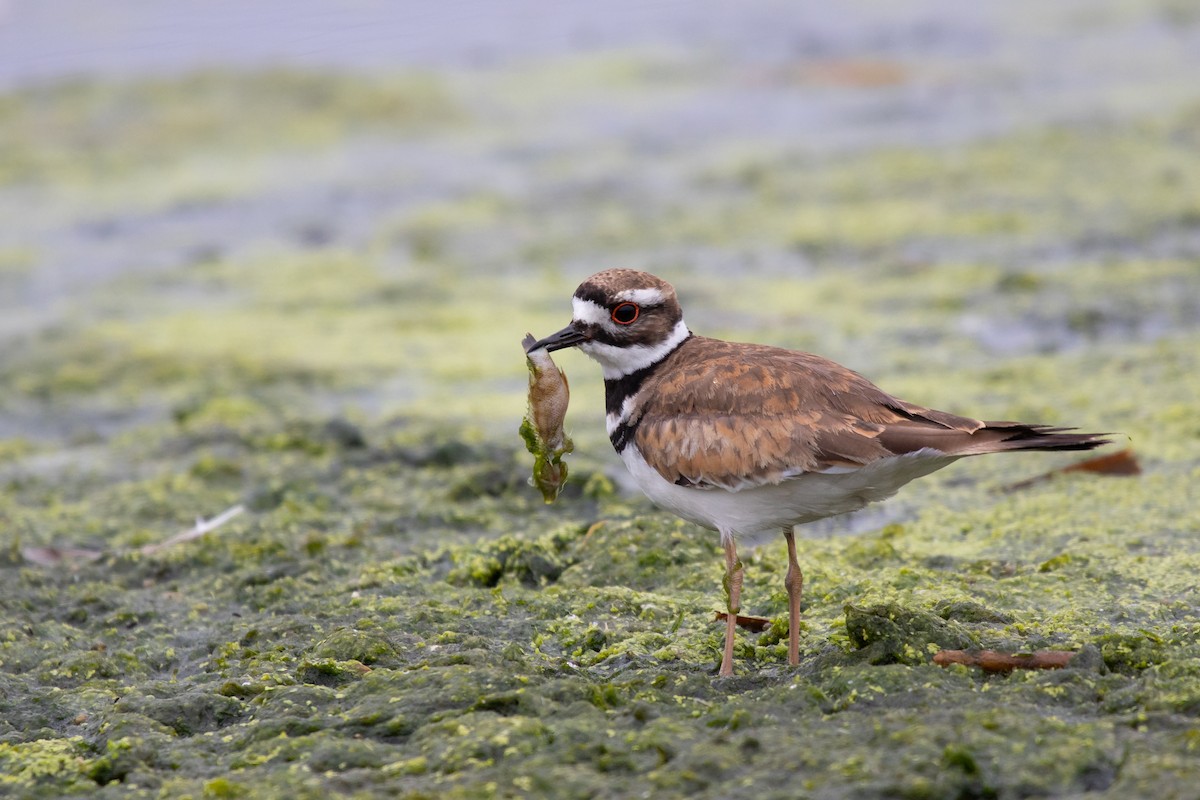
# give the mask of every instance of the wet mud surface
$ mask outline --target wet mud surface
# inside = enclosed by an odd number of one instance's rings
[[[444,49],[346,45],[290,56],[286,37],[216,51],[216,62],[148,47],[88,68],[92,77],[56,73],[24,50],[0,80],[0,662],[0,793],[20,797],[874,797],[1189,796],[1200,777],[1200,518],[1192,503],[1200,462],[1200,96],[1200,17],[1166,0],[962,10],[957,4],[857,5],[841,14],[781,19],[777,6],[737,15],[670,4],[537,25],[523,50],[501,24],[447,37]],[[852,366],[900,397],[954,412],[1118,432],[1143,466],[1133,478],[1069,472],[1009,494],[1002,487],[1071,463],[1070,455],[996,457],[957,464],[858,514],[808,526],[799,552],[806,579],[800,667],[787,667],[783,541],[745,547],[744,612],[771,620],[764,632],[739,634],[735,677],[718,681],[722,560],[716,536],[657,512],[629,484],[604,435],[600,371],[578,353],[555,354],[572,383],[570,480],[553,506],[526,482],[532,462],[518,434],[527,382],[520,337],[562,327],[576,283],[610,265],[649,269],[676,284],[693,331],[812,350]],[[994,674],[931,661],[938,649],[1078,652],[1065,669]],[[151,546],[237,505],[245,509],[213,531],[165,548]],[[52,24],[16,2],[0,20],[2,37]],[[388,13],[366,3],[363,20],[391,31]]]

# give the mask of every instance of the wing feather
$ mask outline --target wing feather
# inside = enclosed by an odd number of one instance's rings
[[[665,479],[677,484],[737,489],[784,481],[804,473],[864,466],[882,458],[930,447],[950,453],[966,444],[984,422],[912,405],[892,397],[860,375],[825,358],[802,352],[694,337],[674,352],[658,371],[647,380],[629,418],[635,426],[634,440],[646,461]]]

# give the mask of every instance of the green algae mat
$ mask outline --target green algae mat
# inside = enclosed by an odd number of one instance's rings
[[[698,148],[634,143],[598,149],[566,122],[699,98],[720,72],[670,55],[639,54],[533,62],[470,77],[455,72],[370,77],[275,71],[44,85],[0,96],[0,211],[18,224],[0,238],[0,287],[7,300],[0,379],[0,796],[119,798],[533,797],[846,798],[1193,797],[1200,782],[1200,243],[1200,95],[1126,104],[1084,122],[1038,121],[934,146],[895,142],[817,153],[799,143],[714,137]],[[531,464],[518,433],[527,379],[520,338],[561,328],[577,281],[604,266],[644,266],[676,283],[695,332],[814,350],[854,367],[899,396],[950,411],[1115,432],[1142,465],[1136,477],[1063,472],[1008,492],[1004,487],[1074,463],[1070,456],[1001,456],[955,465],[858,514],[809,526],[799,552],[806,579],[800,667],[787,667],[783,541],[745,549],[744,611],[770,620],[763,632],[739,634],[735,677],[718,681],[722,560],[716,536],[656,511],[629,487],[604,435],[600,372],[577,353],[557,359],[572,381],[570,482],[552,507],[526,482]],[[1065,669],[994,674],[932,662],[939,649],[1076,652]]]

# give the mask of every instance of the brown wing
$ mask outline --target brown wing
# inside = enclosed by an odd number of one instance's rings
[[[860,467],[879,459],[928,448],[956,456],[1011,449],[1084,449],[1104,442],[1089,435],[1063,436],[1057,429],[1006,422],[988,423],[910,404],[888,395],[859,374],[826,359],[803,352],[694,337],[682,345],[644,384],[640,397],[649,399],[631,409],[630,422],[635,424],[635,441],[647,462],[666,479],[679,484],[732,489],[779,482],[807,472]]]

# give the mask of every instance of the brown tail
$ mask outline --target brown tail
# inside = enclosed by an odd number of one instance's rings
[[[1044,425],[989,421],[981,428],[970,435],[970,440],[955,454],[970,455],[1014,451],[1081,451],[1090,450],[1111,443],[1107,433],[1071,433],[1076,429]]]
[[[879,442],[892,453],[899,454],[930,448],[952,455],[963,456],[1010,451],[1069,451],[1090,450],[1110,443],[1106,433],[1071,433],[1076,429],[1038,424],[1030,424],[1007,421],[983,421],[897,401],[890,409],[902,419],[886,425],[878,435]]]
[[[988,433],[995,430],[998,440],[986,452],[1000,452],[1008,450],[1095,450],[1101,446],[1112,443],[1108,433],[1068,433],[1076,428],[1057,428],[1046,425],[1023,425],[1017,422],[987,422],[979,433]]]

